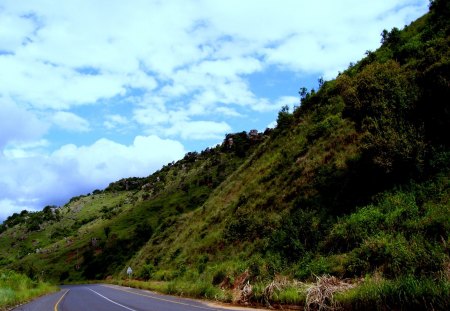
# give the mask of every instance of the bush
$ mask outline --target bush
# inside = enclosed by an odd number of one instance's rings
[[[316,249],[321,237],[325,223],[322,215],[315,211],[304,210],[300,208],[296,208],[291,211],[289,215],[284,215],[280,228],[273,233],[271,237],[271,249],[275,252],[280,252],[287,261],[294,262],[305,255],[305,253]]]
[[[138,274],[138,277],[144,279],[144,280],[148,280],[152,278],[154,271],[155,273],[156,268],[151,264],[144,264]]]
[[[276,133],[279,132],[281,132],[287,129],[292,123],[294,119],[292,114],[289,112],[289,108],[287,105],[282,107],[278,114],[277,121]]]
[[[369,206],[363,208],[347,217],[333,226],[330,233],[327,238],[326,247],[339,251],[346,251],[352,249],[360,244],[364,239],[381,230],[384,218],[383,214],[380,210],[373,206]]]
[[[395,234],[382,233],[365,239],[361,246],[356,248],[350,252],[347,270],[357,275],[363,275],[367,273],[378,271],[391,278],[399,275],[414,274],[418,275],[435,272],[441,269],[445,259],[445,253],[441,246],[432,244],[425,240],[419,235],[412,236],[411,239],[406,239],[403,234],[399,233]]]
[[[317,256],[319,257],[312,258],[312,254],[309,254],[303,258],[298,264],[297,272],[295,270],[295,277],[302,279],[309,279],[316,275],[329,274],[330,270],[330,264],[327,259],[322,256]]]
[[[238,210],[232,219],[229,220],[226,224],[223,234],[224,239],[229,242],[238,242],[255,240],[257,238],[264,237],[267,233],[267,228],[264,223],[265,219],[264,219],[259,215],[251,212],[238,209]]]

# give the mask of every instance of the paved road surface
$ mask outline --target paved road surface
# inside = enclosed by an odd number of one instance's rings
[[[42,297],[28,304],[19,307],[13,310],[20,311],[114,311],[201,311],[228,310],[224,308],[208,305],[198,301],[169,296],[161,295],[146,291],[112,285],[106,285],[96,284],[89,285],[63,286],[60,292]],[[248,309],[243,309],[233,308],[233,310],[250,310]]]

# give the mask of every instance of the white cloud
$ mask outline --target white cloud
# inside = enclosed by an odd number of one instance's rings
[[[108,129],[114,129],[118,127],[122,127],[127,125],[129,122],[129,121],[126,117],[116,114],[111,114],[113,115],[108,115],[104,118],[106,119],[103,123],[104,127]]]
[[[119,74],[108,73],[96,75],[89,75],[80,73],[74,68],[53,65],[53,64],[31,59],[8,55],[0,56],[0,66],[5,74],[0,76],[0,93],[17,99],[17,101],[27,103],[38,109],[52,108],[50,109],[68,109],[74,106],[90,104],[94,103],[103,98],[110,98],[119,95],[125,94],[127,85],[134,86],[135,75],[123,76]],[[148,82],[149,88],[155,87],[155,83]],[[143,84],[139,81],[138,86]],[[148,79],[153,81],[153,77]]]
[[[101,139],[97,141],[92,145],[78,147],[74,145],[65,145],[51,155],[51,158],[57,163],[63,165],[66,161],[77,163],[77,171],[84,178],[88,178],[88,183],[103,184],[116,180],[122,177],[133,176],[147,176],[150,172],[155,170],[166,163],[179,158],[184,154],[184,148],[179,142],[171,140],[165,140],[161,139],[156,136],[137,136],[134,140],[133,144],[129,146],[124,145],[105,139]]]
[[[151,102],[146,105],[143,105],[143,107],[135,109],[133,112],[134,116],[134,120],[140,124],[151,126],[159,125],[168,123],[171,117],[166,109],[165,105],[161,103],[162,104],[153,103]]]
[[[287,0],[282,3],[275,1],[236,1],[176,1],[172,2],[138,1],[127,3],[120,1],[79,1],[56,5],[51,1],[28,1],[24,4],[16,1],[6,1],[0,19],[4,25],[0,43],[14,55],[0,55],[0,65],[4,78],[0,80],[0,92],[12,96],[40,108],[67,109],[74,105],[91,104],[103,99],[125,94],[129,88],[142,88],[153,92],[160,82],[162,87],[160,95],[174,97],[193,94],[199,86],[210,86],[212,81],[222,83],[242,83],[247,74],[263,71],[269,64],[295,71],[318,74],[330,78],[350,62],[362,57],[365,50],[378,47],[381,29],[400,26],[426,10],[427,0],[408,0],[363,2],[356,0],[334,1],[309,1]],[[96,75],[79,73],[79,68],[95,68]],[[244,96],[233,100],[233,104],[249,105]],[[216,87],[212,92],[218,92],[215,97],[222,95]],[[240,88],[253,94],[250,88]],[[184,77],[177,75],[180,69]]]
[[[223,107],[218,107],[215,109],[217,113],[223,116],[238,117],[243,117],[243,115],[242,114],[238,112],[234,109],[227,107],[225,107],[221,106]]]
[[[1,210],[6,209],[8,214],[23,209],[38,209],[50,204],[62,204],[67,202],[70,197],[89,192],[97,188],[103,188],[113,181],[126,177],[135,176],[139,177],[146,176],[158,169],[164,164],[180,158],[185,154],[184,146],[175,140],[163,139],[153,136],[137,136],[131,145],[123,145],[107,139],[100,139],[91,145],[85,146],[65,145],[50,154],[40,153],[42,154],[29,153],[27,157],[24,149],[18,158],[16,153],[9,153],[0,158],[0,175],[2,179],[0,183],[0,204]]]
[[[29,142],[39,138],[47,131],[48,127],[44,122],[40,121],[36,115],[32,112],[20,107],[11,100],[0,96],[0,153],[8,143],[21,142]]]
[[[59,127],[65,130],[75,132],[86,132],[90,130],[90,126],[88,121],[82,118],[71,112],[67,112],[59,111],[54,114],[51,119],[54,124]]]
[[[183,122],[174,124],[166,133],[170,136],[179,136],[184,139],[189,140],[199,140],[214,139],[218,139],[222,138],[225,134],[231,131],[231,127],[225,122],[203,121],[191,121],[189,122]]]
[[[237,75],[253,73],[262,70],[262,65],[261,61],[255,58],[251,57],[241,57],[239,58],[234,58],[215,60],[206,60],[200,63],[196,68],[192,68],[192,71],[196,72],[200,72],[201,74],[221,77],[232,78],[236,77]]]
[[[4,156],[8,158],[24,158],[38,156],[44,152],[46,148],[50,145],[49,141],[45,139],[41,139],[36,141],[21,143],[10,143],[3,151]]]
[[[253,110],[258,111],[276,111],[281,109],[281,107],[286,106],[286,105],[291,108],[292,108],[299,105],[299,99],[298,97],[288,96],[283,96],[279,98],[278,98],[273,102],[269,101],[268,99],[264,98],[255,103],[252,107]]]
[[[273,129],[274,128],[277,126],[277,121],[275,120],[271,122],[267,125],[267,128]]]
[[[15,15],[7,15],[0,19],[0,48],[5,52],[10,52],[14,51],[23,44],[28,34],[33,32],[34,26],[31,20],[25,19],[19,16]]]

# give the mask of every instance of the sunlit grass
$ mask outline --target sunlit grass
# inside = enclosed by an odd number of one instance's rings
[[[418,278],[410,276],[401,277],[393,280],[386,279],[380,276],[369,276],[362,280],[356,279],[347,284],[354,284],[346,289],[341,288],[332,295],[330,300],[323,300],[323,306],[334,307],[352,310],[384,310],[388,309],[403,310],[420,310],[424,309],[435,310],[447,310],[450,305],[450,283],[445,279]],[[213,300],[223,302],[236,302],[236,295],[240,294],[231,288],[223,289],[200,278],[195,281],[185,281],[177,279],[172,281],[161,281],[121,280],[110,280],[109,283],[124,286],[153,291],[165,294]],[[268,306],[291,305],[306,307],[308,290],[318,284],[314,283],[303,283],[284,279],[285,284],[275,281],[270,284],[263,282],[253,284],[251,293],[248,302],[256,306]],[[275,283],[274,291],[268,294],[267,288]]]
[[[0,310],[7,310],[7,308],[26,302],[36,297],[49,293],[59,290],[56,286],[46,283],[38,281],[34,281],[23,275],[10,271],[0,271]]]
[[[405,276],[392,280],[376,277],[367,277],[363,283],[353,289],[342,293],[338,293],[335,297],[339,304],[347,308],[355,309],[374,310],[396,309],[403,310],[447,310],[450,306],[450,282],[444,278],[440,279],[422,278],[418,278],[410,276]]]

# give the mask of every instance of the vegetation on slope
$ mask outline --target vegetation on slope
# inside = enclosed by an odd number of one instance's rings
[[[181,160],[175,163],[170,163],[147,178],[128,178],[110,184],[104,191],[96,190],[91,194],[74,197],[63,208],[47,207],[41,212],[24,212],[9,217],[2,226],[2,232],[0,236],[0,262],[33,278],[39,274],[56,281],[79,281],[85,279],[100,279],[119,273],[126,263],[148,240],[154,233],[163,230],[181,215],[201,206],[212,190],[222,183],[245,159],[265,138],[262,133],[251,138],[245,133],[230,134],[225,144],[197,153],[189,153]],[[234,144],[229,143],[229,138],[233,138]]]
[[[124,270],[129,264],[134,270],[135,285],[157,288],[169,293],[179,293],[244,302],[261,302],[299,303],[311,296],[307,285],[296,280],[313,282],[321,275],[352,279],[355,287],[335,297],[342,305],[351,308],[414,308],[445,309],[450,305],[449,268],[450,190],[449,185],[450,143],[448,134],[450,118],[448,101],[450,86],[450,9],[448,1],[438,0],[430,2],[430,13],[403,29],[382,32],[382,46],[343,72],[334,81],[320,81],[319,91],[300,89],[301,105],[292,112],[286,107],[279,112],[276,129],[254,137],[244,132],[226,136],[223,145],[197,153],[191,153],[146,178],[129,178],[113,183],[105,191],[95,190],[91,195],[74,198],[57,212],[50,208],[38,214],[21,213],[9,217],[0,231],[0,262],[32,276],[44,273],[47,277],[62,281],[124,277]],[[322,278],[334,286],[334,279]],[[310,307],[320,307],[312,301]]]
[[[449,24],[448,3],[436,0],[431,6],[431,12],[402,31],[396,29],[382,34],[383,45],[377,52],[368,52],[366,58],[351,66],[334,80],[323,83],[318,92],[301,90],[301,106],[291,114],[286,108],[279,112],[277,129],[222,186],[216,189],[202,207],[180,218],[164,231],[156,233],[130,263],[134,266],[143,268],[140,277],[173,282],[200,282],[230,289],[235,288],[243,274],[251,284],[267,283],[280,274],[305,280],[313,280],[315,275],[327,274],[354,278],[375,275],[389,282],[435,283],[437,288],[419,289],[409,288],[408,297],[417,295],[416,300],[438,308],[449,304],[448,272],[449,212],[449,108],[448,104],[450,75]],[[384,301],[395,308],[415,304],[414,300],[392,300],[395,290]],[[442,300],[433,304],[433,292],[443,293]]]

